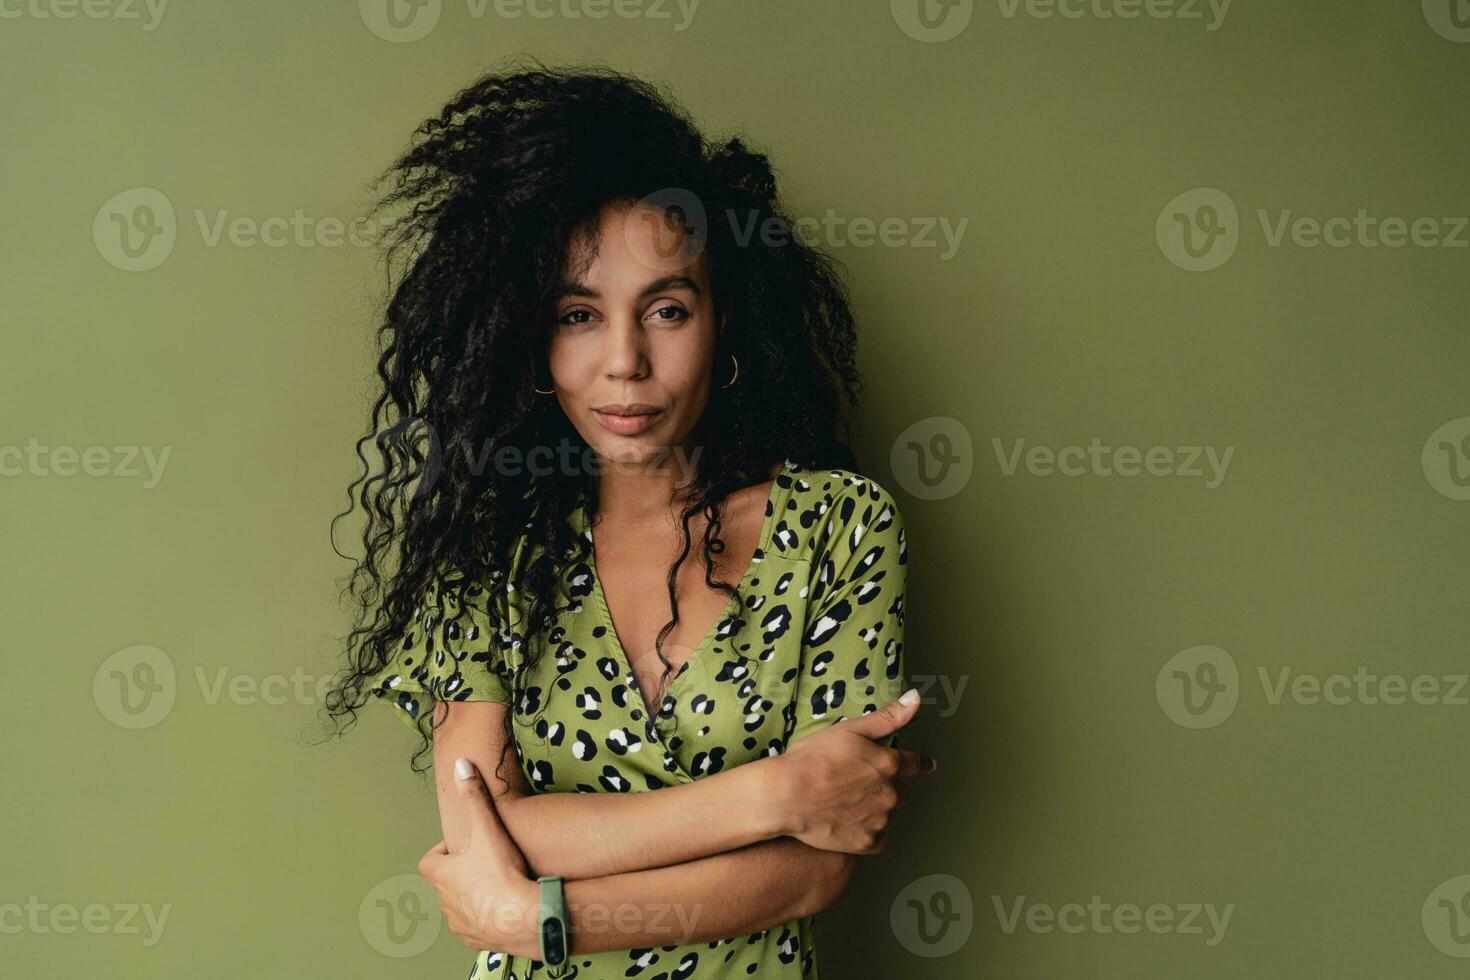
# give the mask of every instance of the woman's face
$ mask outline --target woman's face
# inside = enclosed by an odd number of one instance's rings
[[[550,371],[561,408],[601,461],[624,466],[692,464],[687,454],[707,403],[717,331],[706,260],[702,254],[687,259],[694,240],[683,235],[674,223],[646,207],[624,205],[606,207],[599,216],[596,252],[584,241],[575,241],[566,256],[569,281],[563,283],[556,303],[548,354]]]

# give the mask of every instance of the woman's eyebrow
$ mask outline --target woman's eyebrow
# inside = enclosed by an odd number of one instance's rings
[[[640,298],[656,293],[674,289],[687,289],[697,295],[701,294],[701,290],[693,280],[686,276],[677,273],[659,278],[648,284],[639,293]],[[579,282],[563,281],[555,290],[552,300],[557,301],[570,296],[589,298],[600,298],[601,294]]]
[[[640,298],[659,292],[675,289],[686,289],[698,295],[701,291],[695,282],[687,276],[676,274],[661,277],[648,285],[640,292]]]

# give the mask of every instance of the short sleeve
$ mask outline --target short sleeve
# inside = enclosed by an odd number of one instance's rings
[[[788,744],[844,718],[860,717],[899,697],[906,685],[904,654],[904,610],[907,575],[906,534],[902,516],[890,493],[873,481],[851,474],[826,511],[812,555],[801,669],[796,682],[794,722]],[[896,734],[878,740],[890,748],[896,744]]]
[[[516,644],[491,628],[488,603],[498,602],[499,623],[506,624],[504,594],[464,580],[458,572],[442,571],[421,600],[387,665],[372,679],[371,694],[388,703],[398,717],[415,730],[433,701],[494,701],[506,704],[512,703],[511,663]]]

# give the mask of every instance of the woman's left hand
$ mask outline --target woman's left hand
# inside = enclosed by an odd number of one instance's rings
[[[528,876],[525,858],[505,829],[479,771],[465,758],[456,760],[456,781],[462,798],[468,802],[468,837],[464,849],[450,852],[442,840],[421,857],[417,871],[435,888],[449,927],[471,949],[496,951],[536,959],[540,957],[538,912],[540,900],[539,885]]]

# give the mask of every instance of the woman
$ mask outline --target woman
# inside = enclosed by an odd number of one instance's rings
[[[480,952],[470,977],[815,978],[818,974],[811,917],[841,895],[859,855],[881,852],[902,776],[932,769],[932,759],[895,747],[896,731],[914,715],[918,695],[903,691],[904,525],[891,495],[858,472],[838,430],[859,391],[853,323],[843,288],[826,258],[794,237],[741,231],[785,227],[768,161],[734,140],[711,146],[682,112],[648,84],[606,69],[558,71],[537,65],[481,77],[420,128],[378,207],[406,206],[389,258],[407,255],[382,327],[381,393],[372,415],[388,474],[360,480],[366,555],[351,583],[364,615],[350,637],[351,667],[327,705],[341,717],[376,695],[424,737],[414,763],[432,746],[444,840],[420,862],[454,931]],[[542,960],[537,877],[563,877],[571,958],[554,968]]]

